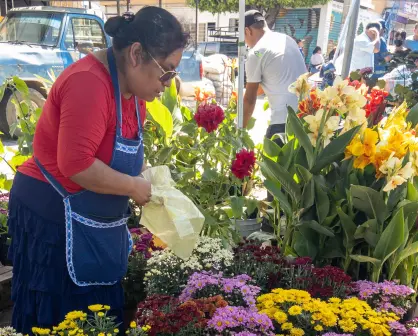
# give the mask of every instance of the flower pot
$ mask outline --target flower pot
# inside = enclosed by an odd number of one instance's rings
[[[9,236],[6,234],[1,234],[0,237],[0,263],[6,266],[11,266],[11,263],[9,259],[7,258],[9,246],[8,240]]]
[[[261,223],[257,223],[257,219],[247,219],[245,220],[236,220],[235,223],[237,229],[240,233],[243,238],[244,238],[255,232],[260,231],[261,227]]]
[[[410,321],[418,317],[418,303],[413,303],[412,306],[406,313],[401,320],[405,322]]]

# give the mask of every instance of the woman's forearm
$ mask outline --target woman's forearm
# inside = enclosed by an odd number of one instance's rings
[[[91,191],[102,194],[108,194],[124,196],[128,196],[132,195],[134,183],[133,182],[133,177],[119,172],[111,168],[100,160],[96,159],[90,167],[83,171],[71,177],[71,180],[85,189]]]

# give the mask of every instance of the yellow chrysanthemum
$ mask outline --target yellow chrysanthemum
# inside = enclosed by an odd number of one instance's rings
[[[287,321],[287,317],[286,313],[283,312],[283,311],[279,311],[274,314],[274,318],[277,323],[282,324],[286,322]]]
[[[295,305],[291,307],[290,307],[288,311],[289,315],[293,316],[300,315],[302,312],[302,308],[299,306]]]
[[[144,325],[141,329],[146,332],[148,332],[151,328],[151,326],[147,325],[145,327]]]
[[[320,325],[316,325],[314,328],[315,331],[323,331],[324,328]]]
[[[293,328],[293,324],[289,322],[285,322],[287,323],[283,323],[281,326],[281,329],[284,330],[289,330]]]
[[[305,335],[305,333],[303,329],[299,328],[292,328],[290,331],[290,335],[295,336],[301,336]]]
[[[69,312],[65,317],[66,320],[78,320],[86,317],[88,315],[82,311],[71,311],[73,312]]]
[[[137,326],[136,322],[134,321],[133,320],[130,324],[130,328],[136,328]]]
[[[33,327],[32,330],[33,333],[37,335],[49,335],[51,332],[51,330],[46,328],[41,328]]]
[[[103,305],[99,304],[94,304],[96,305],[92,305],[88,306],[88,309],[93,312],[97,312],[105,310],[105,307]]]

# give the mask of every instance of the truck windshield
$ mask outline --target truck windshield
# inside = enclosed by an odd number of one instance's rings
[[[0,42],[21,43],[50,46],[56,46],[58,43],[60,31],[63,19],[63,13],[41,12],[35,11],[33,12],[12,12],[0,23]]]

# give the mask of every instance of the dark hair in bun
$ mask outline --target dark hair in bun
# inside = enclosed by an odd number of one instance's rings
[[[138,11],[136,14],[128,13],[108,19],[105,25],[105,30],[107,34],[113,38],[113,47],[117,50],[121,50],[131,45],[136,42],[140,42],[146,52],[157,58],[165,58],[178,49],[184,48],[188,43],[189,34],[185,33],[179,21],[170,13],[166,10],[159,7],[147,6]]]

